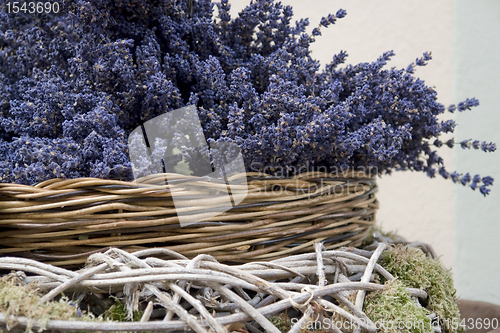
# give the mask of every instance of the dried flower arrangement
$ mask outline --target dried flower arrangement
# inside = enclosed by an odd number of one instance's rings
[[[453,120],[439,121],[438,116],[446,112],[465,111],[479,104],[474,98],[446,108],[438,102],[436,91],[413,75],[416,66],[424,66],[431,57],[428,52],[404,69],[383,69],[394,53],[387,52],[374,62],[342,66],[348,54],[341,52],[320,72],[320,63],[312,58],[309,47],[322,30],[347,15],[344,9],[323,18],[310,35],[304,32],[310,21],[304,19],[291,24],[292,8],[269,0],[255,0],[234,19],[230,17],[228,0],[215,4],[210,0],[157,1],[133,0],[62,0],[60,13],[35,16],[26,13],[10,14],[0,10],[0,181],[30,184],[53,178],[93,177],[132,180],[132,170],[128,155],[127,136],[133,129],[149,119],[186,105],[196,105],[207,142],[234,142],[241,148],[247,170],[290,174],[301,168],[335,167],[340,169],[374,167],[380,175],[396,170],[423,171],[431,178],[437,174],[487,194],[493,178],[447,171],[434,146],[472,148],[490,152],[496,149],[496,144],[471,140],[442,142],[439,135],[453,132],[456,124]],[[184,151],[186,159],[196,151]],[[173,140],[186,140],[178,135]],[[214,19],[214,4],[218,10]]]

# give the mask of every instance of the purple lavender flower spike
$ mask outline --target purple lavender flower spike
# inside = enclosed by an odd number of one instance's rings
[[[464,149],[470,149],[472,145],[470,141],[472,140],[470,139],[468,140],[464,140],[460,142],[460,146]]]
[[[471,179],[470,175],[471,174],[467,173],[463,176],[462,176],[461,180],[460,180],[463,186],[467,186],[465,185],[471,181]]]
[[[477,99],[473,98],[467,98],[466,101],[460,102],[458,105],[458,111],[461,112],[465,111],[466,110],[470,110],[471,108],[479,105],[479,101]]]
[[[488,195],[491,190],[487,188],[487,187],[483,185],[484,186],[480,186],[480,193],[484,195],[484,196]]]
[[[485,186],[489,186],[493,184],[494,179],[492,177],[488,176],[482,178],[482,182],[483,182]]]
[[[492,152],[496,150],[496,144],[489,142],[491,143],[487,143],[486,141],[481,144],[481,149],[485,152]]]
[[[474,190],[477,188],[477,183],[478,185],[481,181],[481,177],[479,175],[475,175],[472,180],[472,183],[470,187]]]
[[[435,90],[413,75],[416,66],[424,66],[432,58],[429,51],[403,69],[386,67],[394,52],[388,51],[372,62],[346,65],[347,53],[341,50],[322,70],[319,62],[312,57],[311,46],[323,28],[335,24],[347,14],[343,9],[323,17],[312,33],[305,33],[310,21],[303,18],[292,24],[293,8],[271,0],[255,0],[231,19],[229,0],[222,0],[217,4],[210,0],[182,1],[121,0],[104,2],[67,0],[61,13],[27,21],[18,16],[6,15],[4,7],[0,9],[0,45],[0,120],[0,181],[31,184],[55,177],[68,178],[91,176],[133,180],[132,166],[128,157],[128,137],[137,126],[168,112],[191,104],[197,108],[203,134],[209,144],[230,143],[240,146],[247,171],[267,171],[286,170],[288,177],[298,169],[374,167],[381,175],[397,170],[416,170],[433,177],[436,173],[457,182],[461,175],[447,172],[437,149],[443,145],[454,147],[454,138],[446,141],[440,135],[454,132],[456,124],[452,120],[440,121],[439,114],[468,110],[480,103],[473,97],[447,108],[438,102]],[[459,143],[463,149],[469,146],[488,152],[497,150],[494,143],[467,140]],[[181,158],[193,161],[198,151],[187,149]],[[178,144],[187,139],[178,132],[173,136]]]
[[[440,167],[442,168],[439,168],[439,173],[443,178],[447,179],[451,176],[450,175],[446,170],[444,167]]]

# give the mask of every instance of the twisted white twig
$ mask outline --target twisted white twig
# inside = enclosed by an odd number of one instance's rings
[[[175,331],[190,328],[199,333],[227,333],[227,325],[252,320],[268,332],[279,333],[278,329],[266,318],[293,306],[305,312],[289,332],[296,332],[305,323],[318,319],[325,320],[326,312],[334,312],[344,319],[370,332],[376,331],[375,324],[361,311],[366,291],[380,291],[385,289],[384,285],[369,282],[374,270],[389,280],[393,279],[392,275],[376,263],[386,245],[380,244],[373,253],[367,251],[355,253],[340,250],[326,251],[320,242],[315,245],[315,253],[296,255],[269,262],[255,262],[237,266],[229,266],[218,262],[210,255],[200,255],[190,260],[170,250],[166,253],[161,249],[151,249],[134,253],[112,248],[105,252],[92,255],[89,259],[90,265],[78,273],[24,258],[0,258],[0,269],[11,269],[33,273],[38,275],[23,278],[26,283],[37,281],[39,289],[51,291],[41,298],[43,302],[47,302],[62,292],[75,290],[106,294],[109,290],[118,291],[131,285],[138,289],[137,295],[151,296],[140,322],[116,323],[50,320],[45,328],[57,330],[116,331]],[[203,303],[189,291],[205,288],[218,297]],[[154,304],[160,304],[165,310],[165,317],[159,321],[150,321]],[[220,317],[213,317],[204,304],[219,304],[212,310],[225,311],[240,311]],[[22,316],[9,318],[0,313],[0,323],[14,318],[20,326],[27,326],[28,320]],[[364,272],[360,282],[351,282],[345,274],[354,274],[359,271]],[[422,290],[408,288],[410,295],[426,299],[426,293]],[[344,292],[358,292],[356,304],[352,303],[344,296]],[[164,260],[152,257],[140,258],[158,253],[169,255],[176,259]],[[333,297],[340,305],[324,299],[327,294]],[[252,323],[247,323],[250,331],[259,331]],[[35,321],[33,328],[41,327],[42,323]],[[254,296],[249,296],[247,290],[255,291]],[[344,267],[341,272],[336,268],[340,265]],[[317,285],[309,282],[317,278]],[[290,282],[281,282],[288,278]],[[365,256],[371,254],[370,260]]]

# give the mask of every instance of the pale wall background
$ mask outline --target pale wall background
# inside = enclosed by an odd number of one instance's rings
[[[344,49],[350,54],[347,63],[372,62],[385,51],[394,50],[396,55],[388,66],[405,67],[426,51],[432,51],[433,60],[425,67],[418,67],[416,75],[437,89],[439,101],[445,105],[456,104],[468,97],[475,97],[481,100],[481,107],[455,118],[459,121],[457,139],[472,138],[500,142],[497,126],[499,118],[497,97],[500,87],[498,83],[500,61],[500,2],[495,0],[418,0],[373,0],[369,1],[351,0],[282,0],[282,4],[293,5],[295,18],[309,18],[311,25],[309,30],[318,25],[322,16],[335,12],[340,8],[347,10],[347,16],[328,28],[322,28],[322,34],[312,48],[314,57],[324,64],[331,61],[333,55]],[[500,193],[500,188],[495,188],[489,198],[483,198],[479,193],[438,177],[431,179],[421,172],[403,172],[379,178],[381,208],[377,216],[379,225],[386,231],[396,231],[409,240],[418,240],[432,244],[445,266],[453,269],[459,296],[463,298],[500,303],[500,288],[493,283],[500,281],[500,224],[496,223]],[[445,161],[447,169],[500,177],[499,167],[500,153],[493,154],[471,151],[463,152],[443,147],[439,152]],[[231,0],[233,18],[250,0]]]
[[[474,96],[480,100],[481,105],[472,112],[466,112],[456,115],[457,127],[457,137],[466,138],[470,137],[495,142],[500,148],[500,109],[499,105],[500,91],[500,0],[479,0],[474,1],[456,0],[454,4],[454,37],[455,35],[454,52],[453,88],[455,99],[462,99],[467,96]],[[453,153],[456,164],[461,170],[471,170],[482,175],[490,175],[496,179],[491,194],[485,199],[466,189],[460,187],[454,191],[455,199],[455,235],[456,248],[454,269],[458,291],[468,298],[487,301],[500,304],[500,186],[500,151],[488,154],[477,151],[470,152],[457,150]]]

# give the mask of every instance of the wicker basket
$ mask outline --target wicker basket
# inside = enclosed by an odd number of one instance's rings
[[[176,251],[190,258],[200,253],[210,254],[220,261],[242,263],[257,260],[270,260],[293,254],[313,251],[315,242],[323,242],[327,250],[344,246],[356,246],[360,244],[373,224],[378,203],[375,196],[377,189],[375,179],[357,171],[351,171],[340,178],[324,173],[303,173],[292,178],[279,178],[260,173],[248,173],[240,177],[246,177],[247,196],[240,204],[221,214],[187,226],[181,226],[173,203],[171,189],[165,183],[165,178],[176,181],[176,191],[181,191],[185,198],[191,198],[192,206],[184,208],[184,214],[199,214],[200,209],[218,205],[216,194],[221,185],[205,177],[197,178],[182,175],[164,174],[153,175],[134,182],[86,178],[62,180],[56,179],[43,182],[34,186],[0,183],[0,256],[21,256],[61,266],[83,264],[90,254],[104,251],[110,247],[117,247],[129,252],[155,247],[165,248]],[[180,185],[185,179],[194,182],[216,196],[210,199]]]

